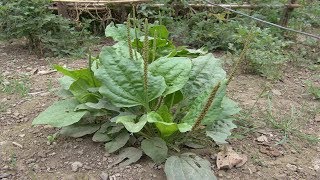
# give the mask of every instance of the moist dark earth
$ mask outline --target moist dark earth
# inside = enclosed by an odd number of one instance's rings
[[[64,137],[58,137],[52,144],[48,143],[47,137],[53,134],[58,130],[48,126],[31,127],[31,122],[39,113],[58,99],[55,93],[58,88],[57,78],[62,76],[56,72],[52,71],[52,64],[58,64],[73,68],[86,66],[86,59],[40,58],[35,55],[19,42],[5,43],[0,41],[0,77],[1,83],[6,85],[19,84],[18,90],[4,89],[4,85],[1,86],[0,97],[0,179],[62,179],[66,180],[103,179],[119,180],[124,179],[132,180],[165,179],[164,166],[153,163],[149,158],[145,157],[132,165],[124,167],[110,166],[115,159],[115,155],[107,153],[104,149],[104,144],[92,142],[90,136],[76,139]],[[213,169],[218,179],[298,179],[313,180],[320,179],[320,143],[316,142],[320,137],[320,101],[315,99],[309,92],[305,81],[310,80],[320,85],[319,71],[287,64],[284,68],[284,75],[281,81],[270,81],[258,75],[241,73],[237,75],[228,88],[229,96],[239,104],[243,110],[237,121],[239,128],[234,131],[232,136],[229,140],[229,144],[235,151],[248,157],[248,161],[243,166],[226,170],[217,170],[216,163],[216,158],[219,148],[200,150],[189,150],[197,153],[202,157],[210,161]]]

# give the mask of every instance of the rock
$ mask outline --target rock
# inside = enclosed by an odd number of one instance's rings
[[[103,172],[98,176],[102,179],[100,180],[109,180],[109,175],[107,173]]]
[[[104,157],[109,157],[110,155],[110,153],[106,152],[105,151]]]
[[[38,151],[38,156],[41,158],[46,158],[47,156],[45,152],[44,151],[40,151],[39,153]]]
[[[25,134],[19,134],[18,136],[22,138],[25,137]]]
[[[319,171],[320,173],[320,158],[316,159],[313,161],[313,169],[318,172]]]
[[[92,170],[94,168],[90,167],[92,166],[84,165],[84,169],[88,170]]]
[[[320,115],[316,115],[315,120],[315,122],[320,122]]]
[[[268,140],[267,136],[263,135],[261,137],[260,135],[257,139],[258,142],[268,142]]]
[[[217,158],[216,164],[218,169],[230,169],[234,167],[240,167],[246,163],[247,161],[247,156],[242,154],[240,155],[233,150],[232,149],[231,147],[226,147],[226,148],[218,153]]]
[[[280,151],[274,148],[270,147],[261,147],[260,150],[261,153],[266,154],[272,157],[279,157],[281,155]]]
[[[28,159],[26,162],[26,164],[30,164],[36,162],[36,159]]]
[[[12,142],[13,145],[22,149],[24,147],[22,145],[16,142]]]
[[[0,179],[7,178],[12,174],[4,173],[4,174],[0,174]]]
[[[297,170],[297,166],[289,163],[285,166],[290,170],[292,171],[296,171]]]
[[[272,93],[276,95],[281,96],[282,94],[279,90],[275,89],[274,90],[273,88]]]
[[[71,165],[72,170],[73,172],[77,172],[79,168],[80,168],[84,165],[80,162],[76,161],[77,162],[73,162]]]
[[[83,139],[81,138],[76,138],[76,141],[79,142],[83,141]]]
[[[80,150],[77,152],[79,155],[83,155],[84,154],[84,150]]]

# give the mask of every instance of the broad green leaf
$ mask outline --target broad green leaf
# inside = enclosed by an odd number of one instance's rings
[[[218,144],[222,144],[227,143],[226,140],[231,134],[231,130],[237,127],[236,126],[232,121],[235,119],[231,117],[231,116],[238,113],[240,109],[235,102],[230,99],[226,97],[225,97],[222,102],[222,111],[220,115],[215,122],[211,126],[207,126],[206,130],[206,135],[211,138]]]
[[[62,127],[70,125],[75,123],[81,120],[81,118],[89,111],[79,111],[75,112],[74,110],[77,105],[80,103],[74,99],[66,99],[68,100],[64,100],[56,102],[52,105],[42,112],[33,120],[32,125],[46,124],[50,125],[54,127]]]
[[[116,41],[127,41],[127,26],[124,24],[116,24],[116,25],[112,22],[106,27],[105,32],[105,36],[107,37],[111,37]],[[132,40],[135,36],[134,31],[135,30],[131,28],[130,31],[130,35]]]
[[[63,89],[68,90],[69,90],[69,89],[71,85],[71,84],[76,80],[68,76],[63,76],[62,78],[58,78],[60,79],[58,80]]]
[[[97,131],[100,127],[100,125],[94,124],[82,124],[80,125],[75,124],[68,126],[64,127],[60,130],[60,134],[67,136],[76,138],[84,136],[90,134],[92,134]]]
[[[171,113],[166,105],[161,105],[163,106],[160,106],[158,110],[157,111],[157,112],[165,122],[172,123],[173,121],[173,117]]]
[[[164,170],[166,174],[168,180],[216,180],[214,173],[211,169],[211,167],[210,162],[195,155],[196,154],[185,153],[180,156],[180,157],[176,156],[172,156],[168,158],[165,164],[165,168]]]
[[[107,142],[112,140],[112,138],[106,133],[102,133],[97,131],[93,136],[92,139],[94,142]]]
[[[208,130],[206,131],[206,135],[211,138],[218,144],[224,144],[229,143],[225,140],[231,135],[231,130],[236,128],[237,126],[231,122],[235,119],[223,119],[225,120],[218,121],[214,126],[212,129],[213,130]]]
[[[114,134],[119,132],[125,127],[123,125],[115,125],[111,127],[110,130],[108,130],[107,134],[111,134],[109,135]]]
[[[123,53],[117,52],[115,48],[111,47],[105,47],[100,56],[100,60],[102,65],[95,72],[96,77],[101,80],[103,84],[100,89],[100,93],[113,103],[116,107],[130,107],[140,105],[147,105],[146,99],[150,101],[158,97],[163,93],[166,88],[165,82],[163,77],[159,76],[154,76],[148,73],[148,98],[146,98],[144,87],[144,83],[142,62],[138,61],[131,60],[125,55]]]
[[[95,142],[107,142],[112,140],[111,136],[107,134],[108,128],[109,130],[112,125],[110,121],[107,122],[101,125],[100,129],[93,135],[92,140]]]
[[[206,147],[206,146],[201,144],[195,143],[191,141],[189,142],[184,143],[184,145],[194,149],[201,149]]]
[[[221,64],[219,59],[216,59],[211,53],[209,54],[192,59],[192,67],[189,80],[182,90],[183,95],[192,101],[202,93],[213,86],[226,77],[226,72],[222,69]]]
[[[100,99],[98,103],[96,103],[88,102],[84,104],[90,108],[98,110],[107,109],[107,110],[116,111],[118,112],[120,109],[121,108],[118,108],[113,105],[107,101],[102,99]]]
[[[221,82],[221,83],[219,88],[207,113],[201,122],[201,124],[206,125],[210,125],[215,122],[222,112],[222,101],[225,96],[226,90],[226,81]],[[207,91],[203,93],[197,98],[195,100],[191,106],[188,112],[182,120],[181,123],[186,123],[192,126],[193,126],[195,122],[204,108],[209,98],[210,94],[212,90],[207,90]]]
[[[125,146],[128,141],[130,137],[129,133],[125,132],[122,132],[116,136],[113,140],[105,144],[105,149],[110,153],[112,153],[118,150],[124,146]]]
[[[158,137],[154,137],[150,139],[144,139],[141,143],[141,147],[145,154],[149,156],[154,162],[159,164],[165,161],[167,157],[168,153],[168,149],[165,141]]]
[[[69,70],[62,67],[63,66],[54,65],[54,68],[58,71],[65,75],[66,76],[68,76],[74,79],[75,80],[82,79],[86,81],[91,87],[98,87],[100,86],[100,82],[94,77],[93,73],[90,69],[86,68],[75,70]]]
[[[189,76],[191,71],[191,61],[189,58],[181,57],[176,57],[168,58],[164,57],[157,60],[150,64],[149,69],[153,76],[163,76],[165,80],[167,86],[165,91],[163,94],[164,96],[168,94],[170,94],[183,88],[183,87],[187,82],[189,80]]]
[[[73,98],[73,94],[68,90],[61,88],[63,89],[61,89],[55,93],[55,94],[63,99],[72,98]]]
[[[169,35],[169,33],[167,29],[164,25],[154,25],[150,27],[149,30],[149,34],[154,37],[155,36],[154,34],[156,33],[158,38],[164,39],[168,39]]]
[[[122,123],[128,131],[132,133],[136,133],[142,130],[144,126],[147,122],[147,118],[145,117],[148,115],[144,115],[137,121],[139,122],[135,122],[136,116],[134,115],[128,115],[126,116],[122,116],[118,117],[116,122],[118,123]]]
[[[177,104],[183,100],[183,95],[181,91],[177,91],[171,94],[167,94],[169,95],[165,96],[164,100],[164,104],[169,107],[171,106],[175,106],[173,105]]]
[[[176,48],[178,49],[177,50],[175,54],[174,55],[174,56],[179,57],[188,57],[195,58],[199,56],[200,55],[206,55],[208,52],[209,51],[205,48],[201,48],[196,50],[194,49],[187,49],[187,47],[181,46]],[[171,54],[170,57],[172,57]]]
[[[80,78],[73,82],[69,88],[69,89],[78,101],[82,103],[89,102],[97,102],[99,97],[98,95],[91,93],[87,90],[90,88],[90,85],[84,80]]]
[[[151,112],[147,114],[149,115],[148,116],[147,121],[150,123],[155,123],[155,124],[157,128],[160,132],[162,137],[167,137],[171,135],[178,130],[179,125],[173,122],[165,122],[161,116],[155,112]]]
[[[122,150],[121,150],[118,156],[116,156],[116,159],[114,163],[112,163],[112,166],[119,164],[120,168],[122,166],[127,166],[138,161],[142,156],[142,151],[139,149],[132,147],[128,147]]]

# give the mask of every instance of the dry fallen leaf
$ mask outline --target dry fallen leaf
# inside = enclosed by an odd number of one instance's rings
[[[217,168],[220,169],[230,169],[234,167],[240,167],[243,165],[247,162],[247,156],[245,155],[240,155],[233,150],[232,149],[231,147],[227,147],[226,149],[218,153],[217,158]]]

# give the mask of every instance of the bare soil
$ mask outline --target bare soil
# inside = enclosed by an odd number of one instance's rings
[[[63,179],[67,180],[98,179],[108,178],[113,180],[118,179],[134,180],[139,179],[165,179],[163,165],[157,165],[145,157],[136,164],[125,167],[110,167],[115,157],[105,152],[103,143],[93,143],[90,137],[74,139],[75,138],[60,137],[52,144],[47,144],[47,137],[55,133],[56,129],[46,126],[31,127],[31,122],[39,113],[58,99],[54,92],[58,87],[57,78],[62,76],[55,72],[49,72],[51,65],[56,63],[70,67],[78,67],[85,66],[86,60],[76,60],[53,58],[39,58],[33,55],[18,42],[10,44],[6,43],[0,43],[0,78],[9,82],[24,79],[24,86],[30,86],[27,96],[22,96],[18,93],[11,93],[0,91],[0,179]],[[320,138],[320,101],[314,99],[308,92],[304,81],[312,80],[320,85],[319,71],[312,71],[307,68],[297,68],[288,64],[284,69],[283,81],[271,82],[257,75],[242,74],[237,76],[229,87],[229,96],[238,103],[244,109],[242,115],[237,122],[239,127],[229,141],[230,146],[239,153],[247,155],[248,159],[247,163],[240,167],[229,170],[216,170],[215,161],[218,150],[195,151],[200,155],[210,161],[218,179],[300,179],[313,180],[320,179],[320,144],[307,142],[306,135],[312,135],[315,139]],[[268,106],[272,103],[271,112],[275,121],[272,126],[272,117],[267,115]],[[72,166],[77,164],[80,166],[72,170]],[[275,124],[284,124],[282,129]],[[259,96],[264,89],[265,93]]]

